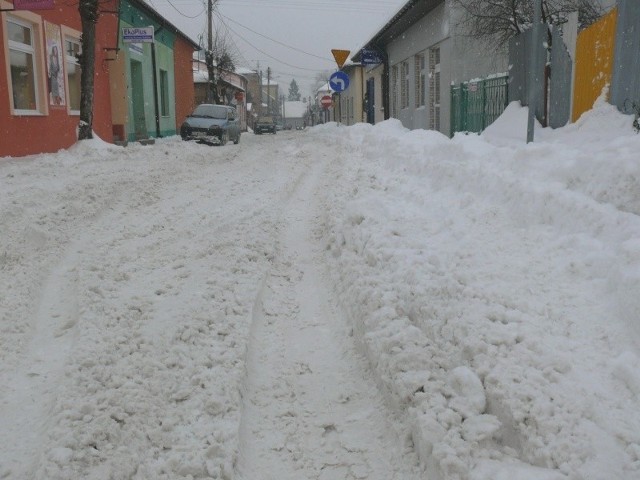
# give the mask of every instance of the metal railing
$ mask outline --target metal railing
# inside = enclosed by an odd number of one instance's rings
[[[502,114],[508,103],[508,75],[488,79],[466,82],[451,87],[451,134],[458,132],[481,132]]]

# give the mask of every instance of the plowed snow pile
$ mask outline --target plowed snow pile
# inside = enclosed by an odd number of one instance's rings
[[[349,478],[388,479],[389,472],[433,480],[640,480],[640,136],[632,132],[631,119],[600,103],[577,123],[556,131],[538,129],[535,142],[526,146],[521,135],[526,112],[513,104],[483,136],[458,134],[451,140],[436,132],[406,130],[396,121],[347,127],[330,124],[268,137],[244,135],[240,144],[215,148],[165,138],[153,146],[112,147],[93,140],[54,154],[0,160],[0,478],[13,480],[200,479],[264,480]]]

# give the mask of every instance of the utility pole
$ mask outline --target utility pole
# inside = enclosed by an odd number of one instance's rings
[[[267,110],[269,115],[271,115],[271,102],[270,87],[270,83],[271,71],[269,66],[267,69]]]
[[[263,78],[263,74],[262,70],[258,70],[259,71],[259,87],[260,95],[259,114],[261,115],[263,114],[264,96]],[[258,64],[258,69],[259,69],[259,62]]]
[[[208,80],[209,80],[207,92],[207,99],[208,103],[218,103],[216,88],[216,79],[214,63],[213,40],[213,29],[212,22],[213,8],[217,0],[207,0],[207,11],[208,33],[207,49],[205,53],[205,58],[208,74]]]
[[[541,19],[542,0],[533,0],[533,15],[532,36],[530,52],[530,69],[528,81],[528,101],[529,105],[527,133],[527,143],[534,142],[535,114],[535,108],[537,99],[534,85],[538,77],[538,68],[540,68],[537,61],[537,54],[539,47],[540,40],[539,36]]]
[[[282,107],[282,121],[283,125],[284,125],[286,117],[285,114],[286,114],[285,109],[285,98],[284,94],[281,95]]]

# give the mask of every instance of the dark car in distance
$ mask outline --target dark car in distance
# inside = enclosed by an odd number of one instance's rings
[[[254,133],[257,134],[269,133],[276,134],[277,130],[275,122],[271,116],[259,116],[254,126]]]
[[[183,140],[193,140],[211,145],[225,145],[227,141],[231,141],[235,144],[239,144],[241,132],[235,108],[230,106],[210,104],[200,104],[185,120],[180,129],[180,134]]]

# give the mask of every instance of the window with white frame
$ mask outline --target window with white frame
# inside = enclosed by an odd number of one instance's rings
[[[72,37],[65,37],[65,57],[66,73],[68,90],[69,108],[70,112],[79,114],[80,108],[81,78],[81,68],[79,62],[78,57],[81,52],[81,45],[79,39]]]
[[[415,107],[417,108],[421,107],[425,105],[426,79],[426,66],[425,55],[426,54],[422,53],[415,56]]]
[[[441,69],[440,60],[440,47],[437,47],[429,49],[429,74],[430,80],[429,103],[429,119],[430,129],[436,130],[440,131],[440,106],[441,96],[440,73]]]
[[[400,77],[401,101],[400,109],[406,109],[409,105],[409,64],[408,60],[401,63]]]
[[[36,58],[36,48],[37,36],[33,25],[21,19],[9,16],[6,21],[8,45],[12,100],[13,108],[16,113],[39,113],[39,97],[38,74]]]

